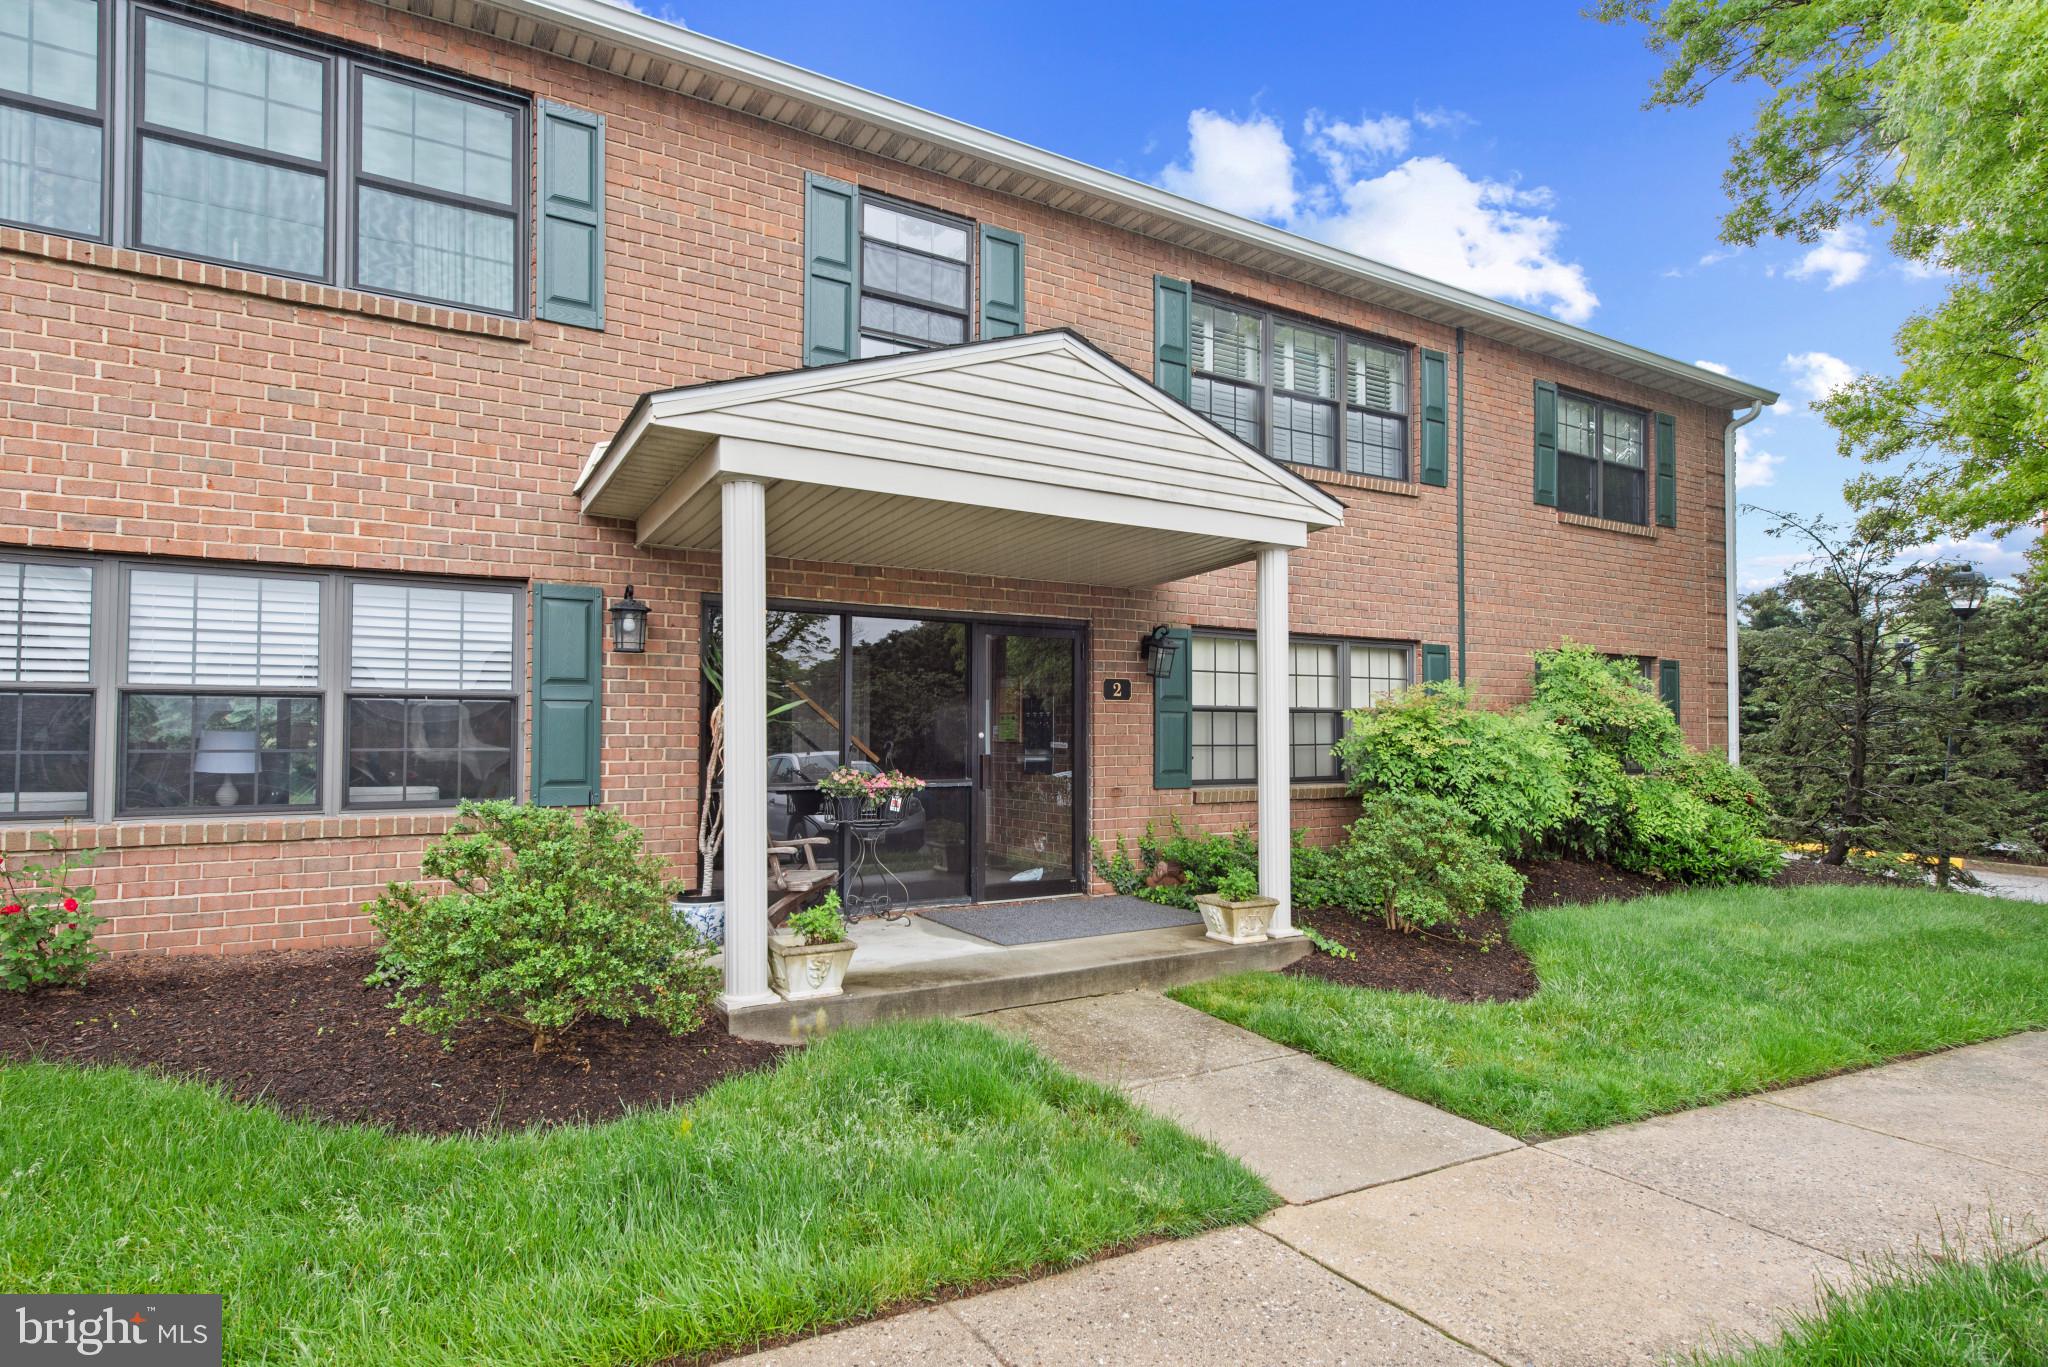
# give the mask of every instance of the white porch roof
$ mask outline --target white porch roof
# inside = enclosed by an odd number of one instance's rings
[[[1119,586],[1156,585],[1250,559],[1261,547],[1299,547],[1312,531],[1339,524],[1343,506],[1276,462],[1223,432],[1068,331],[1057,331],[657,392],[644,396],[615,437],[595,450],[576,483],[586,514],[635,521],[642,546],[715,550],[722,546],[720,485],[735,480],[759,481],[765,488],[767,553],[788,558]]]

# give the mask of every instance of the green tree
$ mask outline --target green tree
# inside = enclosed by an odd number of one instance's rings
[[[1747,246],[1768,235],[1812,241],[1830,230],[1867,221],[1888,227],[1894,253],[1951,279],[1943,302],[1905,322],[1895,339],[1901,370],[1896,377],[1864,376],[1818,405],[1836,430],[1842,454],[1893,466],[1853,481],[1850,496],[1878,522],[1898,518],[1914,530],[2003,531],[2036,520],[2048,506],[2048,344],[2039,325],[2048,308],[2048,242],[2040,207],[2048,201],[2048,6],[2037,0],[1602,0],[1595,13],[1603,20],[1640,22],[1667,63],[1647,103],[1652,107],[1694,106],[1716,85],[1755,81],[1767,90],[1748,133],[1736,139],[1725,182],[1732,204],[1721,225],[1724,241]]]
[[[1999,837],[2019,844],[2034,858],[2048,852],[2048,542],[2037,544],[2011,595],[1994,597],[1986,606],[1983,625],[1969,646],[1968,667],[1978,740],[1970,751],[2000,757],[2010,798]]]

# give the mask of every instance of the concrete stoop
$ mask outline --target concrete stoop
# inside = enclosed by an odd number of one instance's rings
[[[1232,947],[1207,939],[1200,926],[1186,926],[1001,948],[914,963],[882,964],[864,970],[857,953],[843,995],[815,1001],[770,1003],[728,1011],[730,1033],[743,1038],[791,1044],[835,1030],[899,1019],[972,1016],[1011,1008],[1145,989],[1157,990],[1234,973],[1279,970],[1311,952],[1307,940],[1297,937]]]

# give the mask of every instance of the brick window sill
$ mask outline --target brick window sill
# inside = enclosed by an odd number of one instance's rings
[[[1291,465],[1287,467],[1315,484],[1338,488],[1351,489],[1410,498],[1420,498],[1420,487],[1411,481],[1319,469],[1314,467]]]
[[[215,820],[198,817],[159,820],[127,819],[107,823],[75,822],[0,826],[0,850],[10,854],[46,850],[44,835],[53,836],[62,848],[117,850],[367,838],[428,836],[443,833],[457,815],[452,808],[419,812],[350,813],[337,816],[254,816],[237,820]]]
[[[448,332],[524,344],[533,341],[533,322],[382,296],[339,287],[266,275],[260,272],[165,256],[9,227],[0,227],[0,252],[172,281],[199,287],[331,311],[357,314]]]
[[[1235,803],[1256,801],[1258,791],[1252,786],[1233,786],[1229,787],[1206,787],[1193,789],[1195,804],[1200,805]],[[1346,786],[1340,783],[1296,783],[1291,786],[1291,799],[1296,800],[1323,800],[1341,798],[1346,795]]]
[[[1657,533],[1652,526],[1599,518],[1561,511],[1557,514],[1560,525],[1579,527],[1647,539],[1656,539]]]

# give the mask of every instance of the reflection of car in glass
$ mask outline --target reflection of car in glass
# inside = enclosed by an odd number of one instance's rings
[[[837,823],[831,802],[815,791],[815,784],[841,765],[837,752],[772,753],[768,758],[768,823],[770,839],[790,839],[836,833]],[[890,832],[884,844],[898,848],[910,848],[923,844],[927,813],[918,795],[905,795],[902,819]],[[879,774],[879,768],[865,759],[855,759],[849,766],[866,775]],[[789,790],[800,784],[803,791]]]

